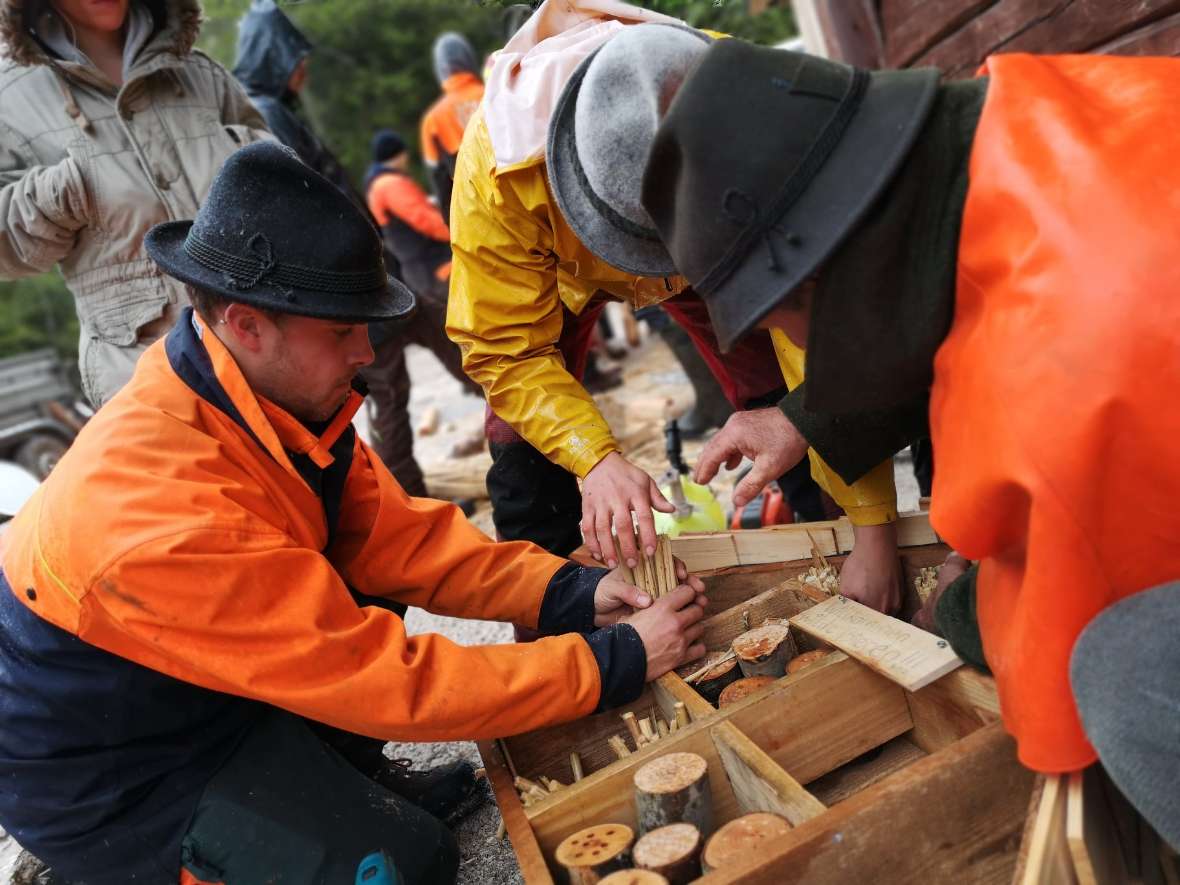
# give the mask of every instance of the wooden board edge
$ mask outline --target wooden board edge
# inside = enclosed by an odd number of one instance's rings
[[[1067,775],[1046,775],[1039,802],[1032,825],[1027,852],[1025,866],[1021,877],[1014,880],[1015,885],[1074,885],[1077,881],[1066,835]]]
[[[783,816],[794,826],[825,813],[827,808],[731,722],[725,721],[712,730],[711,735],[734,792],[745,812],[766,811]],[[747,775],[756,782],[754,790],[749,790],[744,781]]]
[[[506,751],[498,740],[484,740],[476,742],[489,781],[520,868],[521,874],[526,885],[554,885],[553,879],[514,785]]]

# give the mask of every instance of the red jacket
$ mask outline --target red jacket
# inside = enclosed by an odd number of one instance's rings
[[[989,60],[990,81],[970,160],[970,184],[962,225],[953,327],[936,356],[931,411],[932,439],[938,462],[931,515],[937,532],[966,556],[982,560],[977,585],[977,609],[986,658],[997,679],[1005,724],[1018,740],[1021,761],[1038,771],[1057,772],[1083,768],[1096,757],[1081,728],[1068,680],[1069,658],[1079,633],[1096,614],[1122,598],[1180,576],[1180,474],[1180,399],[1180,280],[1174,212],[1180,201],[1180,62],[1175,59],[1008,55]]]

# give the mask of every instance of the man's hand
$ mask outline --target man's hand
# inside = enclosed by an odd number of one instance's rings
[[[636,567],[640,554],[635,545],[632,512],[637,516],[641,545],[649,556],[654,553],[657,539],[651,508],[670,513],[676,509],[660,492],[655,482],[642,470],[631,464],[617,452],[612,452],[600,461],[584,478],[582,488],[583,515],[580,528],[591,555],[614,569],[618,564],[612,533],[612,525],[617,534],[622,555],[629,567]]]
[[[614,570],[602,578],[596,589],[594,598],[595,614],[594,623],[596,627],[605,627],[629,617],[638,611],[649,607],[652,603],[651,597],[623,579],[618,570]],[[700,578],[694,576],[690,577],[682,561],[674,559],[677,577],[681,584],[689,586],[697,594],[695,603],[703,608],[707,607],[707,599],[704,595],[704,585]]]
[[[637,612],[627,619],[638,633],[643,643],[647,660],[646,680],[650,681],[687,662],[697,659],[705,654],[705,646],[698,641],[703,633],[703,626],[699,623],[704,615],[705,609],[702,596],[703,586],[699,578],[689,578],[687,584],[680,585],[672,592],[656,600],[648,607]]]
[[[953,551],[947,557],[939,570],[936,586],[922,607],[911,619],[912,623],[922,629],[938,635],[934,615],[938,601],[947,588],[970,567],[970,561]]]
[[[901,572],[896,539],[896,524],[892,522],[874,526],[853,526],[854,542],[853,550],[840,570],[840,594],[883,613],[892,614],[901,607]]]
[[[760,493],[765,486],[796,465],[806,455],[808,443],[779,408],[772,407],[733,413],[722,429],[710,439],[698,459],[693,480],[702,485],[707,484],[716,474],[722,462],[729,469],[735,469],[745,456],[754,462],[750,471],[734,489],[733,504],[740,509]]]

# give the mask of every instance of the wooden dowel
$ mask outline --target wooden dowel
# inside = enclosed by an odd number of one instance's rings
[[[621,715],[623,721],[631,735],[633,741],[639,746],[641,739],[641,733],[634,713],[629,711]]]
[[[668,723],[661,719],[656,719],[656,730],[659,737],[662,738],[666,737],[670,734]]]
[[[685,703],[677,700],[674,704],[675,723],[681,727],[687,727],[690,723],[689,715]]]
[[[639,727],[642,735],[648,743],[654,742],[658,738],[652,727],[650,719],[646,717],[639,721]]]
[[[570,764],[573,782],[577,782],[584,778],[584,771],[579,754],[575,751],[570,753]]]
[[[688,676],[683,679],[686,683],[691,684],[695,682],[705,675],[711,670],[735,658],[737,654],[731,650],[722,656],[708,663]]]
[[[631,755],[631,751],[626,745],[622,737],[618,735],[613,735],[608,740],[608,744],[612,750],[619,759],[623,759]]]
[[[526,791],[534,789],[544,792],[544,791],[540,784],[530,779],[520,776],[514,778],[514,783],[518,790]]]

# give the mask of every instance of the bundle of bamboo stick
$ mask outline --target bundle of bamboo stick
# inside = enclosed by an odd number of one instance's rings
[[[661,534],[657,536],[657,546],[654,554],[650,556],[641,554],[634,569],[630,568],[626,563],[616,537],[616,554],[620,572],[623,578],[653,598],[659,598],[671,592],[679,584],[669,536]],[[642,545],[637,534],[635,540],[635,548],[642,551]]]

